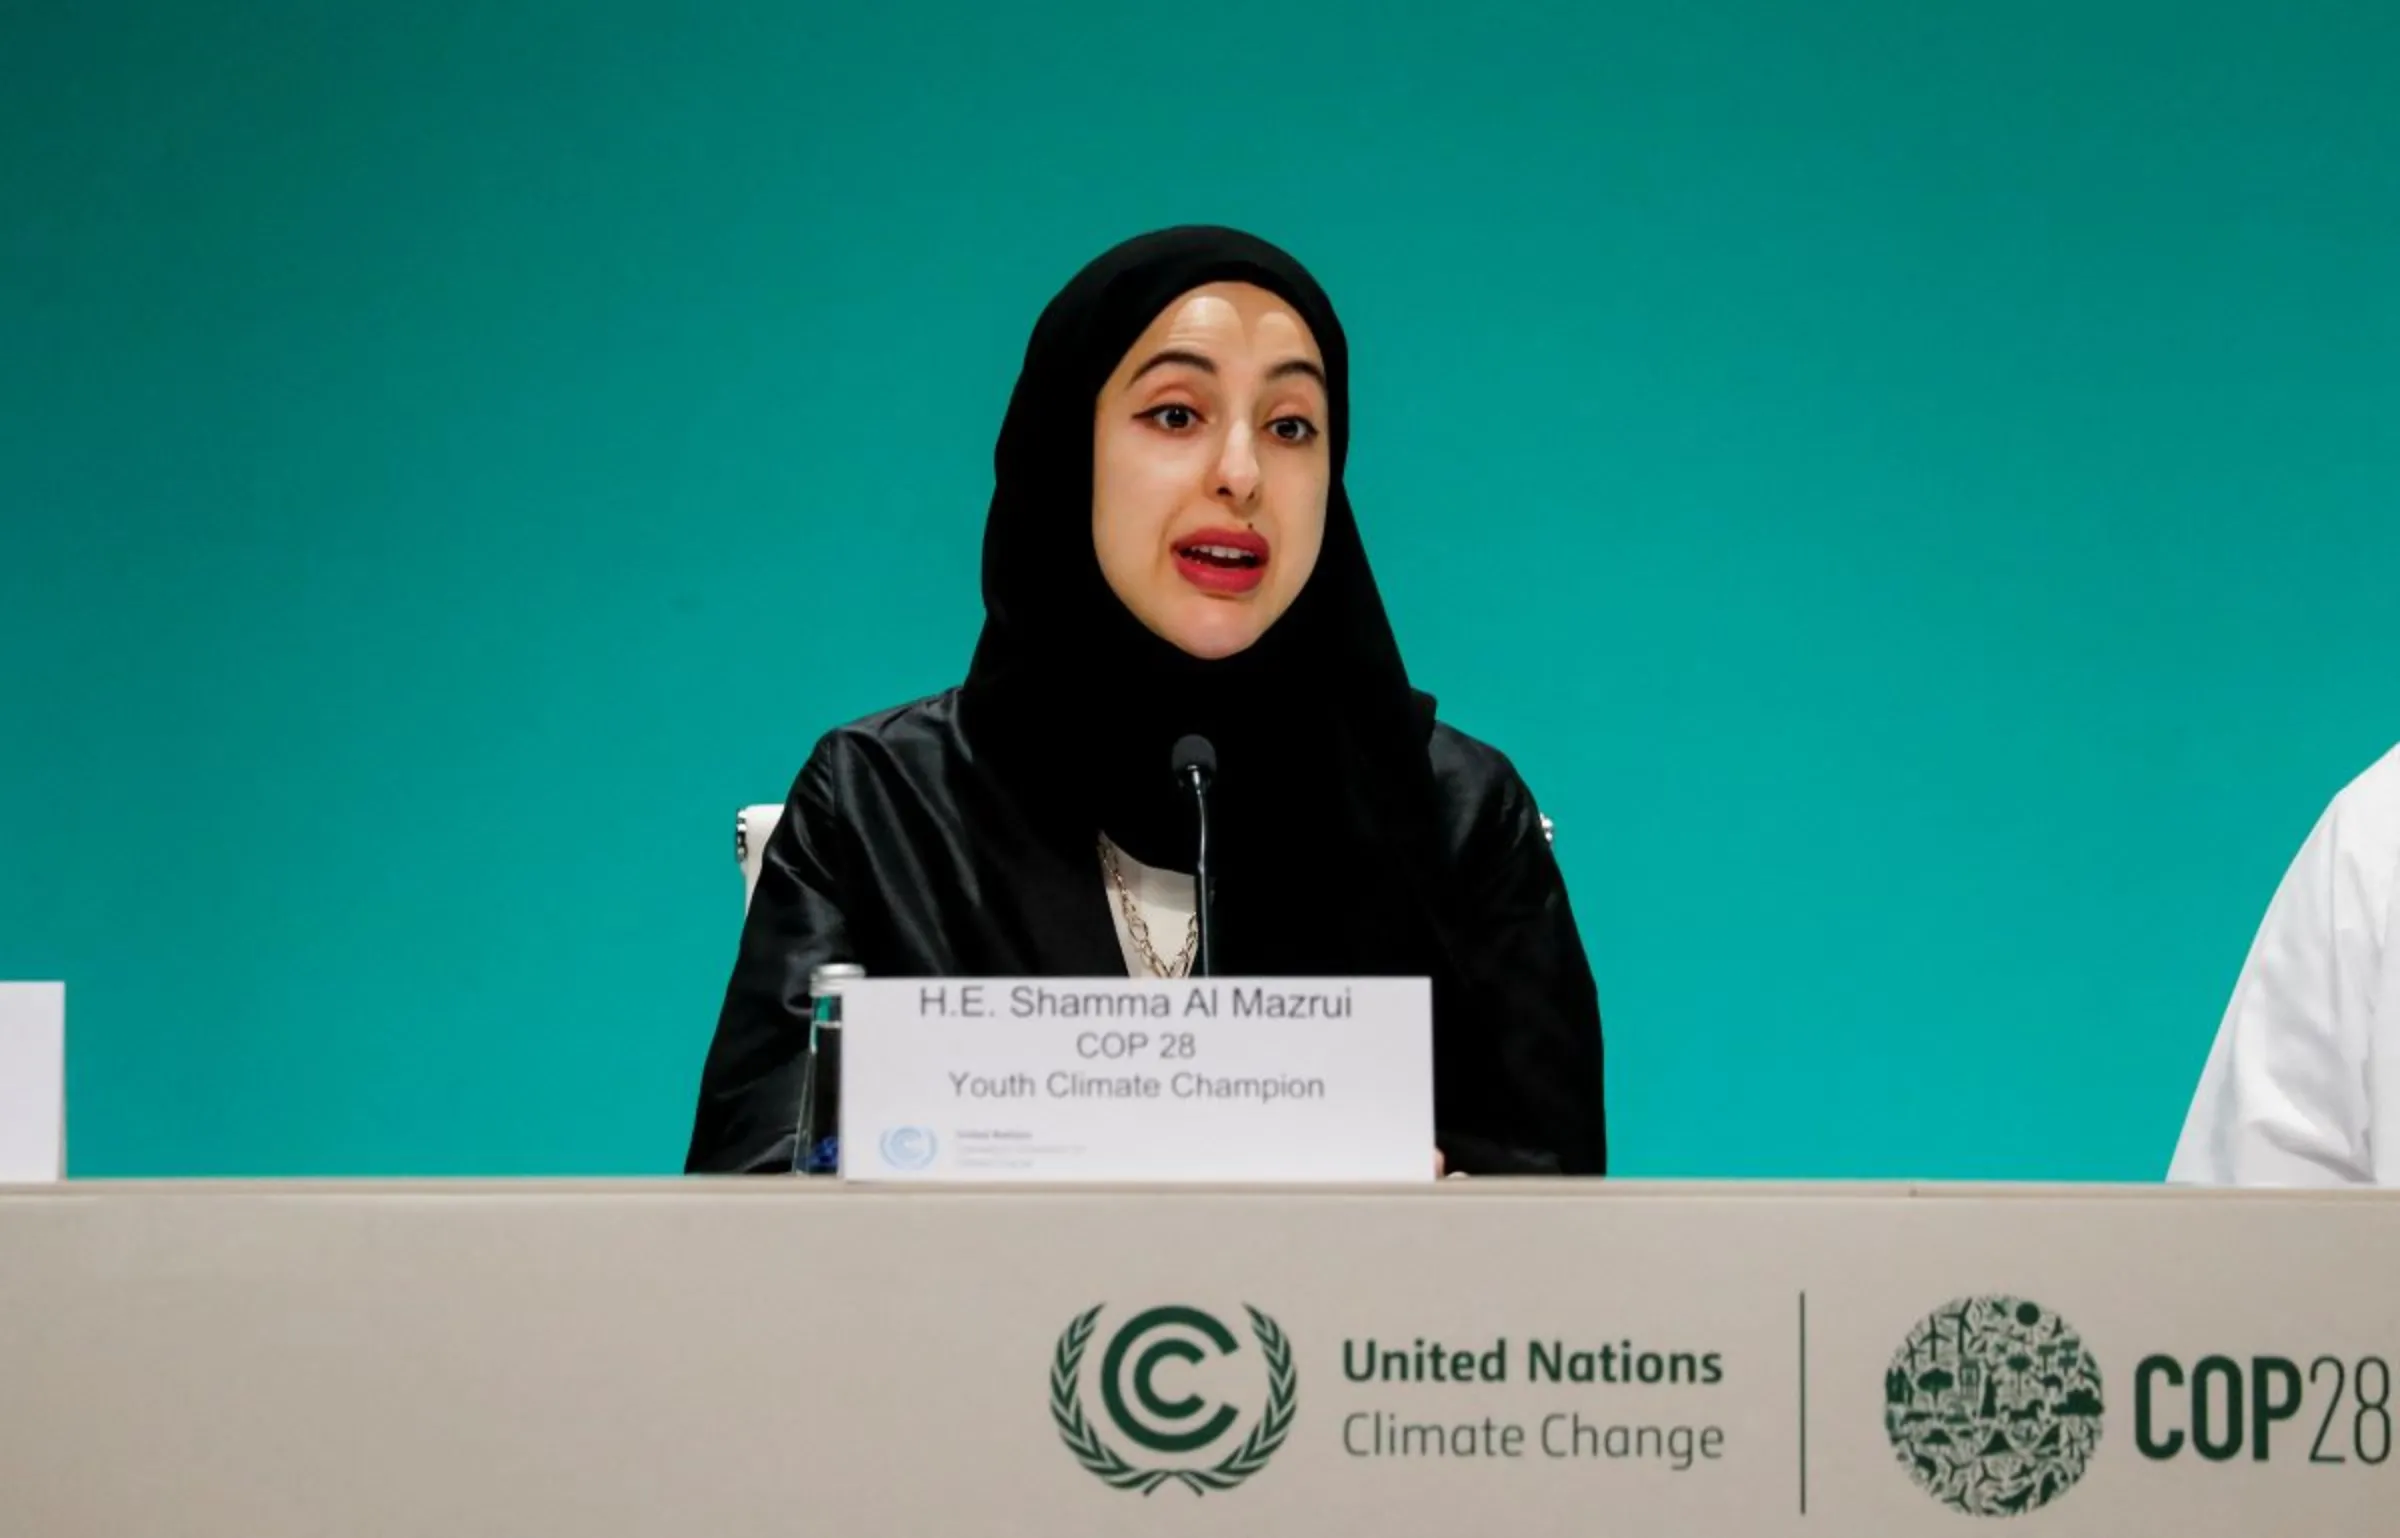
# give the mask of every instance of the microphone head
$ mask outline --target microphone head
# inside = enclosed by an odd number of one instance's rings
[[[1217,768],[1217,753],[1209,740],[1196,734],[1186,734],[1175,743],[1171,757],[1172,772],[1179,779],[1197,778],[1202,784],[1212,780]]]

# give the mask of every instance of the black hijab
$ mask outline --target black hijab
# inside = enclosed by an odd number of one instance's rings
[[[997,444],[981,578],[987,618],[962,695],[962,727],[990,770],[1006,779],[1064,853],[1093,853],[1102,831],[1142,862],[1190,871],[1195,830],[1189,799],[1170,774],[1171,747],[1186,732],[1206,735],[1219,752],[1211,819],[1218,971],[1228,975],[1366,975],[1444,971],[1430,743],[1434,701],[1410,686],[1342,481],[1349,433],[1347,340],[1329,299],[1297,260],[1261,239],[1227,228],[1180,227],[1136,237],[1090,262],[1050,303],[1036,324]],[[1248,282],[1281,297],[1308,324],[1325,362],[1331,473],[1321,557],[1288,611],[1250,649],[1221,660],[1198,660],[1151,632],[1115,597],[1099,567],[1091,532],[1094,415],[1099,392],[1137,338],[1172,301],[1200,285]]]

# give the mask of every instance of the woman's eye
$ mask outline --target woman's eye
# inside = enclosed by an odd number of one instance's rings
[[[1304,443],[1312,440],[1317,434],[1318,430],[1313,422],[1301,417],[1282,417],[1270,424],[1270,431],[1288,443]]]
[[[1197,424],[1198,416],[1194,408],[1187,405],[1171,403],[1147,410],[1143,415],[1171,431],[1181,431]]]

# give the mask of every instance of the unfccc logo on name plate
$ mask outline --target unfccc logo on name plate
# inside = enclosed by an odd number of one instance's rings
[[[894,1127],[884,1132],[879,1142],[879,1149],[886,1166],[909,1171],[926,1169],[933,1162],[938,1145],[934,1134],[929,1129],[913,1126]]]

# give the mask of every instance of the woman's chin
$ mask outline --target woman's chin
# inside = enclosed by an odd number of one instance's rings
[[[1190,656],[1205,661],[1222,660],[1241,653],[1256,644],[1262,632],[1252,605],[1219,602],[1206,603],[1198,612],[1173,614],[1158,631],[1165,640]]]

